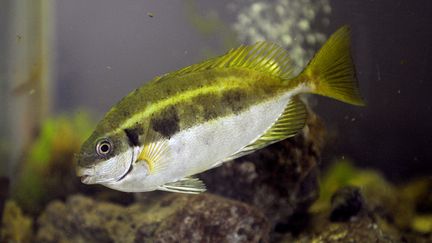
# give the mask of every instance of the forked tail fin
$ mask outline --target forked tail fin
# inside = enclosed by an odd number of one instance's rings
[[[362,106],[366,105],[360,95],[354,67],[350,51],[350,30],[348,26],[343,26],[335,32],[315,55],[303,72],[301,73],[299,77],[307,82],[307,85],[311,92],[317,94],[333,98],[350,104]]]

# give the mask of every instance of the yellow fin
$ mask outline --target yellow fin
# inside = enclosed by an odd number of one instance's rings
[[[360,95],[354,67],[350,51],[350,30],[348,26],[343,26],[334,33],[317,53],[300,76],[307,80],[311,92],[317,94],[333,98],[354,105],[364,105],[364,102]]]
[[[150,174],[159,172],[166,168],[166,164],[170,161],[165,157],[168,147],[168,140],[164,138],[155,132],[149,131],[145,135],[144,146],[139,156],[138,157],[137,161],[144,161],[148,166]],[[151,142],[145,142],[147,141],[153,141]]]
[[[307,115],[307,111],[305,106],[303,102],[296,97],[295,97],[289,101],[284,110],[280,116],[270,128],[262,135],[252,143],[246,146],[240,151],[223,161],[225,161],[234,159],[240,157],[277,142],[296,135],[304,126],[306,122]]]
[[[170,77],[177,76],[199,71],[221,68],[239,68],[252,69],[256,71],[267,73],[274,76],[278,76],[284,79],[289,79],[292,75],[292,70],[291,61],[286,51],[286,50],[274,43],[264,41],[262,42],[258,42],[253,45],[243,45],[238,48],[231,50],[224,55],[201,62],[184,68],[157,78],[152,82],[158,82]]]

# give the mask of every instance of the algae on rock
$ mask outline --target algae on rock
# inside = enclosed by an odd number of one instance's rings
[[[266,242],[270,229],[267,219],[257,209],[242,203],[205,193],[200,195],[188,195],[168,193],[163,193],[158,200],[150,204],[136,203],[126,207],[104,202],[99,202],[83,196],[72,196],[64,203],[58,201],[52,202],[38,220],[37,240],[43,242],[148,242]]]
[[[0,242],[19,242],[24,243],[31,242],[33,231],[32,233],[33,227],[33,222],[31,218],[23,214],[21,210],[18,206],[14,201],[10,200],[6,202],[5,207],[3,213],[2,224],[0,228]]]
[[[388,242],[389,238],[393,242],[430,242],[432,235],[432,213],[432,204],[430,200],[430,194],[432,186],[431,178],[417,179],[405,185],[394,185],[387,181],[379,172],[371,170],[359,169],[346,160],[336,161],[324,175],[321,184],[321,195],[319,199],[311,208],[311,212],[314,214],[313,219],[322,215],[330,216],[331,209],[330,200],[339,189],[345,187],[356,187],[364,198],[364,210],[370,219],[380,231],[382,236],[387,236],[377,242]],[[311,230],[318,234],[325,234],[325,227],[314,225]],[[356,219],[362,221],[364,216]]]

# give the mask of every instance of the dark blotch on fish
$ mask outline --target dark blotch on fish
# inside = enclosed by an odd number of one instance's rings
[[[231,108],[233,112],[237,114],[239,112],[244,108],[242,100],[245,96],[245,94],[243,91],[239,90],[233,90],[231,91],[227,91],[227,92],[223,94],[222,101],[224,103],[229,107]]]
[[[139,140],[139,136],[142,135],[142,128],[138,127],[134,127],[136,128],[126,129],[124,130],[128,138],[130,146],[140,146],[141,144]]]
[[[151,127],[152,127],[154,131],[158,132],[165,137],[169,138],[180,130],[179,121],[179,117],[177,111],[174,107],[170,107],[164,112],[159,116],[151,119]]]

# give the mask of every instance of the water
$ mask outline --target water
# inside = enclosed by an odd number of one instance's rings
[[[8,242],[52,242],[66,235],[73,241],[126,241],[156,239],[168,242],[176,240],[219,242],[284,241],[312,239],[306,231],[323,232],[326,226],[315,226],[316,217],[332,210],[329,201],[335,190],[348,185],[362,188],[358,197],[355,189],[342,191],[336,198],[360,202],[359,219],[367,206],[377,217],[385,219],[398,234],[386,232],[391,240],[426,241],[432,238],[432,203],[430,191],[432,166],[431,112],[429,68],[432,64],[432,33],[429,29],[432,22],[432,3],[426,0],[413,3],[399,1],[290,0],[184,1],[165,2],[157,1],[49,1],[1,0],[0,6],[0,65],[0,150],[1,202],[17,202],[19,209],[9,205],[3,214],[2,239]],[[367,107],[355,107],[322,97],[308,96],[308,104],[325,124],[326,136],[321,122],[314,120],[309,124],[312,135],[304,135],[254,155],[205,173],[202,177],[210,192],[198,198],[156,192],[137,195],[117,192],[98,186],[83,185],[75,175],[74,156],[81,144],[108,109],[124,96],[154,77],[220,54],[243,43],[270,40],[278,43],[289,51],[298,73],[330,34],[344,24],[350,25],[352,32],[352,52],[362,95],[367,103]],[[50,228],[56,218],[74,217],[81,214],[80,222],[88,222],[88,227],[78,227],[73,219],[64,220],[64,231]],[[25,216],[19,224],[7,217],[14,210],[22,210]],[[93,210],[86,219],[84,205],[94,205],[103,212],[99,218]],[[107,217],[106,221],[122,228],[114,233],[108,226],[97,228],[98,223],[105,225],[101,217]],[[122,206],[141,204],[137,218]],[[396,213],[399,201],[410,205],[405,214]],[[381,230],[385,226],[365,220],[358,221]],[[321,197],[318,201],[318,178],[322,178]],[[173,227],[170,231],[160,226],[158,221]],[[52,206],[51,202],[57,199],[67,203]],[[202,200],[208,209],[199,208],[197,200]],[[226,202],[213,194],[237,200]],[[98,205],[102,201],[116,203],[112,205]],[[152,205],[152,213],[148,212],[144,204]],[[102,232],[96,235],[90,228],[95,227]],[[28,232],[16,237],[12,232]],[[115,219],[111,212],[126,219]],[[178,212],[183,206],[191,210]],[[315,216],[304,216],[308,210]],[[167,238],[161,232],[173,235]]]

